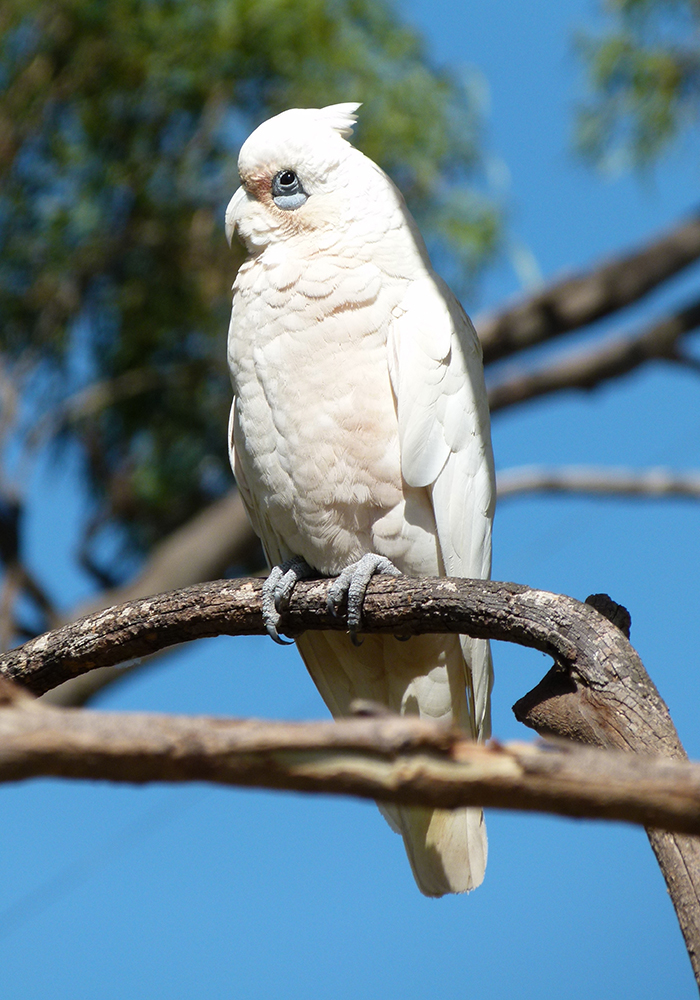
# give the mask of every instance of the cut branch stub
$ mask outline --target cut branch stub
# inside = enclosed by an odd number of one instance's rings
[[[562,737],[593,745],[683,758],[685,754],[667,708],[637,655],[617,661],[615,644],[610,642],[610,633],[602,633],[599,639],[601,646],[596,666],[602,669],[590,670],[588,662],[580,658],[573,665],[555,657],[555,664],[539,684],[512,707],[518,720],[543,735]],[[606,595],[590,596],[586,602],[614,625],[619,634],[629,635],[630,621],[629,612]]]

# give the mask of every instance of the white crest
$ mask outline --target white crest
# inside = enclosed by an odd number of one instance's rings
[[[362,103],[352,102],[327,106],[315,112],[315,116],[319,122],[327,125],[336,131],[342,136],[346,138],[351,135],[357,120],[357,112]]]

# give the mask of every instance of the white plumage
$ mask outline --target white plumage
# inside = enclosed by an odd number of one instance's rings
[[[239,487],[271,567],[298,555],[321,574],[336,575],[369,552],[389,558],[401,572],[415,576],[448,575],[485,578],[489,575],[494,486],[489,423],[480,347],[473,327],[455,297],[433,271],[422,240],[398,190],[384,173],[348,142],[359,104],[344,104],[322,109],[290,110],[262,124],[245,142],[238,161],[242,184],[227,209],[227,235],[237,229],[250,251],[235,280],[228,352],[234,390],[230,429],[231,457]],[[392,637],[367,636],[358,649],[341,633],[308,633],[298,640],[298,649],[333,715],[346,715],[353,698],[369,698],[400,712],[441,719],[451,717],[477,739],[488,736],[491,665],[487,642],[454,636],[419,636],[402,643]],[[468,890],[482,882],[486,858],[486,836],[480,809],[448,811],[382,805],[382,812],[402,835],[418,886],[427,896]]]

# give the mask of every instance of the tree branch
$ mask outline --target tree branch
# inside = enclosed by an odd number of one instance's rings
[[[71,620],[100,609],[207,579],[224,571],[230,565],[255,563],[259,544],[246,517],[239,494],[234,489],[157,546],[139,576],[125,586],[104,592],[71,614]],[[659,470],[640,472],[621,470],[564,468],[560,470],[532,468],[502,472],[498,480],[498,499],[526,492],[566,492],[571,491],[626,495],[695,497],[700,495],[700,477],[691,474],[676,474]],[[47,698],[52,704],[67,706],[81,706],[105,687],[140,668],[141,664],[135,663],[124,667],[104,667],[76,676],[48,693]]]
[[[363,631],[405,635],[424,633],[455,633],[514,642],[544,651],[574,669],[603,677],[605,668],[643,670],[637,654],[622,633],[594,609],[573,599],[514,584],[452,578],[442,579],[376,578],[370,583],[363,607]],[[261,597],[263,581],[256,579],[216,581],[123,604],[61,627],[0,656],[0,674],[39,694],[71,677],[103,666],[150,654],[181,642],[217,635],[264,634]],[[291,637],[309,629],[346,630],[345,622],[329,613],[325,605],[329,579],[298,583],[282,622],[282,630]]]
[[[617,468],[574,466],[566,466],[552,469],[539,466],[528,466],[502,471],[498,476],[498,500],[533,492],[590,494],[605,496],[614,496],[650,498],[681,498],[700,499],[700,472],[677,473],[663,468],[640,470]]]
[[[490,363],[591,323],[631,304],[700,258],[700,214],[696,215],[641,248],[616,257],[590,271],[554,282],[541,292],[492,315],[477,318],[476,325],[484,350],[484,362]]]
[[[0,782],[46,776],[134,783],[204,781],[227,785],[352,795],[366,798],[450,808],[472,805],[661,825],[673,830],[700,833],[700,765],[598,751],[553,746],[543,749],[521,743],[482,746],[439,724],[396,716],[311,723],[290,723],[130,713],[106,713],[48,707],[25,697],[0,710]]]
[[[683,336],[700,326],[700,300],[645,329],[637,336],[612,338],[591,350],[579,351],[538,371],[525,372],[504,379],[489,388],[489,405],[493,412],[554,392],[570,389],[591,389],[604,382],[617,378],[654,359],[679,360],[678,343]]]

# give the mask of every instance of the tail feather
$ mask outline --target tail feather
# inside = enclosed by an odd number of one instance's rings
[[[487,859],[487,839],[483,813],[480,808],[465,808],[453,810],[398,806],[386,803],[378,803],[380,811],[394,831],[402,835],[406,851],[416,883],[423,895],[437,898],[447,893],[466,893],[479,886],[483,881]]]
[[[298,648],[321,695],[335,717],[348,716],[351,702],[356,698],[376,701],[401,714],[417,714],[426,718],[442,719],[450,717],[475,738],[481,735],[484,719],[479,725],[474,717],[473,700],[468,701],[465,686],[466,650],[457,636],[417,636],[404,643],[387,636],[367,636],[359,648],[352,646],[347,636],[339,633],[316,632],[303,635],[297,641]],[[469,892],[483,881],[487,854],[487,840],[482,810],[475,808],[449,810],[378,803],[380,810],[394,830],[402,835],[407,855],[418,887],[427,896]]]

